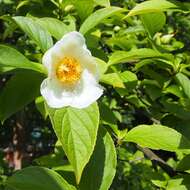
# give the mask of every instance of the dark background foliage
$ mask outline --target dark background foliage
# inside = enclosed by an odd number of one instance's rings
[[[184,188],[189,189],[187,181],[179,182],[183,175],[186,175],[185,171],[177,171],[176,166],[188,153],[161,151],[155,151],[144,149],[132,143],[126,143],[123,139],[125,132],[140,124],[162,124],[175,129],[180,132],[189,139],[190,137],[190,105],[189,100],[190,96],[183,89],[183,85],[175,76],[180,70],[187,79],[190,77],[189,51],[190,49],[190,17],[189,13],[169,11],[165,13],[166,21],[162,28],[152,35],[148,31],[142,17],[136,16],[123,21],[123,15],[116,15],[115,18],[108,18],[105,23],[98,26],[100,34],[99,39],[96,35],[87,34],[87,44],[93,55],[102,59],[107,62],[109,57],[114,51],[119,50],[129,51],[134,48],[145,48],[156,49],[163,53],[173,54],[176,64],[172,67],[159,59],[139,60],[128,61],[124,64],[109,67],[108,73],[116,72],[122,79],[125,89],[121,88],[112,81],[110,86],[108,81],[104,80],[102,82],[106,90],[104,95],[99,102],[101,117],[101,124],[108,129],[114,140],[117,151],[118,159],[117,173],[110,190],[141,190],[166,189],[170,190],[174,189],[179,190]],[[56,141],[56,137],[45,112],[41,109],[38,103],[32,102],[10,117],[0,125],[0,184],[17,169],[31,165],[37,165],[48,166],[47,161],[54,150]],[[40,62],[42,55],[39,49],[17,26],[11,19],[10,16],[20,15],[18,16],[53,17],[62,20],[66,23],[76,22],[77,30],[87,16],[91,14],[91,10],[85,14],[70,6],[70,1],[65,1],[60,9],[56,4],[49,0],[39,0],[25,1],[26,3],[22,5],[23,1],[9,0],[0,0],[0,43],[6,44],[16,48],[31,60],[36,62]],[[112,0],[110,5],[132,9],[138,3],[143,2],[143,0]],[[0,91],[12,75],[12,72],[3,73],[0,69]],[[51,160],[50,167],[54,165],[55,160]],[[189,163],[185,170],[190,169]],[[62,160],[67,160],[62,154]],[[101,6],[96,6],[94,10],[99,8]]]

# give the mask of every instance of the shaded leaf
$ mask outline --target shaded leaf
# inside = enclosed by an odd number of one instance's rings
[[[54,171],[47,168],[41,167],[27,167],[17,172],[6,181],[6,186],[7,186],[14,189],[15,190],[35,190],[53,190],[51,189],[58,190],[73,190],[76,188],[71,187],[59,174]]]
[[[176,78],[179,84],[182,88],[187,97],[190,99],[190,79],[188,77],[181,73],[178,73],[176,76]]]
[[[40,85],[44,77],[41,75],[37,73],[33,72],[26,72],[22,73],[18,73],[11,78],[6,84],[5,87],[1,90],[0,97],[0,106],[1,104],[0,111],[0,119],[2,122],[8,118],[10,116],[21,109],[37,97],[39,93]]]
[[[96,145],[92,156],[83,173],[80,184],[79,185],[80,189],[85,190],[108,190],[111,184],[115,174],[116,170],[116,162],[117,164],[115,147],[112,139],[108,132],[106,131],[102,128],[99,129]]]

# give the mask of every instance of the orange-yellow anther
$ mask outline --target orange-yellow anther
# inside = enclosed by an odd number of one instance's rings
[[[74,84],[80,79],[82,70],[81,65],[75,58],[69,57],[65,57],[60,61],[59,61],[56,67],[56,75],[58,79],[59,80],[64,83],[67,84]]]

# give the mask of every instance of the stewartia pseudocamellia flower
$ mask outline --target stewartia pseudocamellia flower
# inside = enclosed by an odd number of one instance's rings
[[[67,34],[51,48],[47,51],[43,57],[42,61],[44,65],[48,71],[48,77],[42,82],[40,91],[42,95],[45,99],[48,105],[53,108],[60,108],[66,106],[71,106],[77,108],[84,108],[88,106],[95,101],[101,96],[103,92],[102,87],[98,83],[98,72],[96,62],[89,51],[86,46],[84,37],[78,32],[71,32]]]

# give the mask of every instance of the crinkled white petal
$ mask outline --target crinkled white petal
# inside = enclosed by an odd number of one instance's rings
[[[42,82],[41,87],[41,93],[42,95],[45,99],[48,105],[53,108],[59,108],[67,106],[71,106],[77,108],[84,108],[88,106],[94,102],[103,94],[103,90],[101,86],[97,83],[95,76],[92,75],[88,70],[84,70],[82,76],[81,80],[79,82],[75,87],[70,89],[65,87],[66,86],[61,85],[54,80],[46,79]]]
[[[65,91],[64,92],[61,90],[64,90],[60,85],[55,82],[57,81],[52,81],[52,80],[48,78],[44,80],[41,85],[40,91],[42,95],[45,99],[48,105],[49,106],[53,108],[59,108],[63,107],[68,106],[70,105],[73,99],[71,95]]]
[[[69,105],[76,108],[83,108],[87,107],[98,99],[103,93],[103,89],[98,83],[95,76],[87,70],[86,69],[83,73],[82,78],[82,83],[83,87],[80,93],[75,95],[71,104]]]

